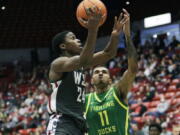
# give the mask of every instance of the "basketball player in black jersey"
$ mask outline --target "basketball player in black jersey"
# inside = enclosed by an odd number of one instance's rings
[[[53,39],[52,45],[55,51],[59,53],[60,56],[53,61],[50,66],[49,75],[49,79],[51,83],[53,91],[49,97],[48,108],[48,112],[50,113],[50,117],[47,129],[47,135],[83,135],[86,129],[85,122],[83,115],[84,110],[83,105],[85,101],[85,96],[84,85],[85,87],[84,79],[85,77],[81,69],[89,68],[89,67],[104,63],[116,55],[117,45],[118,45],[119,35],[125,22],[127,21],[125,17],[118,17],[120,18],[115,17],[115,21],[110,40],[105,49],[104,50],[93,54],[99,26],[98,25],[103,16],[101,15],[100,10],[95,7],[91,9],[86,9],[89,16],[91,16],[88,21],[82,21],[88,29],[88,35],[85,44],[83,48],[80,48],[81,44],[80,40],[76,38],[75,34],[69,31],[65,31],[60,33],[56,35]]]

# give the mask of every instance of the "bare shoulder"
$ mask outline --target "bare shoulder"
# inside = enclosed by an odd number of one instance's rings
[[[51,67],[48,75],[50,81],[54,81],[62,79],[61,78],[63,73],[59,73],[55,72],[52,70],[51,71]]]
[[[67,57],[60,57],[56,59],[51,63],[50,70],[56,73],[68,72],[72,72],[71,71],[79,69],[82,65],[80,63],[80,57],[78,54],[77,56]]]
[[[52,61],[51,66],[51,67],[57,64],[57,63],[61,63],[62,65],[67,59],[68,61],[68,57],[60,57],[56,58],[56,59]]]
[[[77,56],[67,57],[59,57],[57,58],[51,63],[50,68],[49,75],[49,79],[54,80],[60,79],[64,71],[65,72],[70,72],[81,68],[80,60],[80,56],[78,54]]]
[[[68,58],[69,57],[59,57],[54,60],[52,62],[50,66],[50,71],[57,72],[59,71],[56,71],[56,67],[59,67],[60,66],[64,64],[66,60],[67,62]],[[58,65],[59,65],[59,66],[58,66]]]
[[[56,64],[62,65],[60,64],[62,64],[69,58],[67,57],[61,57],[57,58],[53,61],[52,62],[50,66],[49,72],[48,76],[50,81],[55,81],[61,79],[62,73],[64,72],[57,72],[56,70],[56,66],[55,68]]]

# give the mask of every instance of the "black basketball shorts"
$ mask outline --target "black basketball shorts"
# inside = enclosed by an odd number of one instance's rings
[[[61,114],[52,114],[49,119],[49,122],[47,128],[47,132],[46,130],[47,135],[83,135],[85,134],[78,126],[76,122],[74,122],[74,120],[70,117],[65,116]]]

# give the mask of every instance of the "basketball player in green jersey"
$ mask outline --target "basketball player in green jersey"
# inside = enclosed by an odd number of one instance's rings
[[[129,128],[128,109],[127,103],[128,103],[126,96],[131,87],[136,75],[138,69],[137,60],[137,54],[134,46],[130,38],[130,20],[129,13],[124,9],[123,8],[124,16],[128,18],[128,20],[123,27],[124,34],[125,34],[127,50],[128,54],[128,68],[123,75],[121,79],[116,83],[111,85],[111,81],[109,72],[107,68],[103,67],[98,67],[94,68],[92,75],[92,83],[95,89],[95,92],[90,94],[86,95],[86,111],[85,113],[88,126],[88,135],[129,135],[128,128]]]
[[[49,122],[47,128],[47,135],[83,135],[86,128],[85,123],[83,116],[85,99],[84,82],[84,75],[82,69],[93,66],[99,64],[103,62],[104,63],[116,55],[116,52],[118,43],[119,35],[124,23],[127,21],[127,18],[123,18],[119,19],[115,22],[113,32],[112,30],[111,38],[106,48],[102,51],[93,54],[95,44],[100,20],[103,19],[99,9],[96,13],[95,9],[87,10],[87,14],[91,16],[87,22],[82,20],[83,23],[87,26],[88,30],[88,34],[86,42],[83,48],[80,47],[81,43],[79,39],[76,38],[75,34],[69,31],[65,31],[58,34],[54,37],[53,41],[53,45],[54,51],[58,52],[60,56],[53,61],[50,66],[49,75],[49,79],[51,83],[52,87],[52,92],[49,98],[48,107],[48,111],[50,115]]]

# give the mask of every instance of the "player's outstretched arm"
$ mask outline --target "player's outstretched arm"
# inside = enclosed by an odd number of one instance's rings
[[[88,16],[90,16],[89,20],[87,22],[81,19],[80,19],[84,24],[88,30],[88,35],[85,43],[85,47],[84,47],[80,56],[81,65],[84,67],[88,67],[86,66],[92,63],[93,55],[96,42],[98,30],[99,28],[99,24],[101,20],[104,16],[102,16],[101,11],[101,9],[95,6],[91,9],[92,8],[86,9],[86,14],[87,12]]]
[[[130,16],[128,12],[124,9],[123,10],[124,14],[125,12],[124,16],[128,18],[128,20],[123,27],[123,31],[125,35],[126,40],[126,44],[128,55],[128,68],[123,75],[121,80],[115,84],[119,91],[121,95],[125,98],[126,98],[128,92],[132,86],[134,80],[137,72],[138,70],[137,53],[135,48],[131,39],[130,32]]]
[[[119,43],[119,37],[120,33],[122,30],[123,26],[127,20],[127,17],[123,16],[123,13],[121,13],[118,18],[116,16],[114,19],[114,24],[113,29],[111,34],[110,39],[107,45],[103,51],[98,52],[93,55],[93,62],[92,64],[93,66],[106,63],[107,61],[116,56],[118,41]]]
[[[94,48],[96,40],[98,30],[99,26],[99,23],[102,17],[101,12],[100,14],[100,9],[99,9],[95,7],[92,9],[87,9],[87,12],[90,17],[88,21],[81,20],[88,29],[88,34],[87,39],[82,51],[81,50],[80,56],[66,57],[60,57],[53,61],[53,62],[51,65],[51,69],[55,72],[59,73],[63,72],[67,72],[72,71],[78,69],[82,67],[86,67],[89,63],[92,63],[92,58],[94,50]]]

